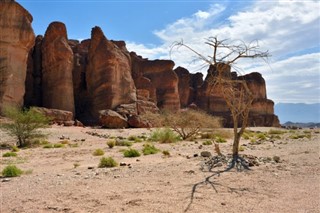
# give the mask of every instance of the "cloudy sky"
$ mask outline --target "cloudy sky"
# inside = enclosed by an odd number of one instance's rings
[[[78,39],[90,38],[91,27],[100,26],[109,39],[126,41],[128,49],[136,52],[144,57],[152,59],[171,59],[175,61],[176,65],[185,67],[191,72],[202,72],[206,75],[206,70],[201,62],[195,60],[194,54],[186,49],[174,49],[170,54],[170,47],[174,42],[183,40],[187,44],[204,55],[212,55],[212,50],[204,44],[206,38],[216,36],[221,39],[240,40],[247,42],[257,40],[262,51],[268,50],[272,56],[267,61],[246,59],[235,64],[241,74],[257,71],[262,73],[267,83],[268,97],[277,103],[320,103],[320,2],[316,0],[281,0],[277,1],[271,0],[265,1],[261,0],[239,1],[224,0],[218,1],[194,0],[135,0],[129,1],[120,0],[116,1],[106,0],[85,1],[73,0],[64,1],[60,0],[40,0],[17,0],[22,5],[34,16],[33,26],[36,34],[43,34],[51,21],[61,21],[66,24],[69,38]]]

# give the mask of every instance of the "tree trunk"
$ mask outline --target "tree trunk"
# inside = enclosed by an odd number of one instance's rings
[[[236,133],[235,133],[234,137],[233,148],[233,157],[238,156],[239,151],[240,139],[241,138],[240,134]]]

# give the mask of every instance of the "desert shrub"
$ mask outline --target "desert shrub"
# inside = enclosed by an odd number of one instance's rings
[[[48,123],[49,123],[49,119],[41,113],[32,108],[28,110],[29,109],[20,110],[14,107],[8,107],[3,110],[3,114],[7,117],[13,121],[6,123],[0,125],[0,127],[10,135],[17,138],[17,147],[27,146],[31,144],[32,139],[46,136],[37,130],[41,128],[47,127]]]
[[[107,144],[109,148],[113,148],[116,144],[116,140],[112,139],[111,139],[107,141]]]
[[[152,126],[153,127],[160,127],[165,126],[164,117],[162,114],[163,113],[155,113],[148,111],[140,115],[138,116],[140,116],[142,120],[148,121]]]
[[[173,143],[179,140],[181,140],[180,139],[179,135],[178,135],[169,128],[165,128],[161,129],[157,129],[151,133],[150,140],[153,141],[159,141],[161,143]]]
[[[240,146],[239,149],[239,151],[244,151],[245,149],[245,147],[244,146]]]
[[[306,138],[311,139],[311,134],[293,134],[295,135],[291,135],[290,138],[291,139],[299,139]]]
[[[166,126],[171,127],[174,131],[178,133],[183,140],[192,138],[194,136],[198,134],[202,128],[216,128],[221,127],[221,122],[220,118],[212,116],[202,111],[189,109],[187,110],[182,110],[174,113],[170,112],[164,113],[165,120],[164,121]]]
[[[65,145],[70,143],[71,142],[67,140],[63,140],[59,142],[62,144],[66,144]]]
[[[129,141],[133,141],[138,143],[143,141],[142,138],[141,138],[137,136],[129,136],[128,139]]]
[[[115,143],[116,146],[129,146],[127,147],[132,146],[133,143],[131,142],[130,141],[117,139]]]
[[[275,135],[283,134],[287,132],[286,131],[275,129],[270,129],[268,132],[268,134]]]
[[[94,156],[101,156],[105,154],[103,150],[101,149],[96,149],[93,153]]]
[[[215,137],[215,142],[218,143],[225,143],[228,141],[222,137],[218,136]]]
[[[212,141],[208,140],[205,141],[201,144],[206,145],[212,145],[214,143]]]
[[[19,152],[21,150],[16,146],[12,146],[11,149],[12,152]]]
[[[162,153],[163,155],[169,157],[170,156],[170,152],[167,150],[163,150]]]
[[[15,177],[20,176],[23,172],[23,171],[14,165],[9,165],[5,167],[2,171],[2,175],[5,177]]]
[[[267,138],[265,134],[263,133],[259,133],[255,136],[259,139],[262,140],[266,140]]]
[[[61,143],[53,144],[49,143],[47,144],[46,144],[42,147],[45,148],[62,148],[66,146],[63,144],[59,144]]]
[[[17,155],[17,153],[13,152],[7,152],[3,154],[2,157],[16,157]]]
[[[139,151],[135,149],[127,149],[129,150],[125,150],[123,153],[124,157],[129,157],[130,158],[135,157],[139,157],[140,155]]]
[[[100,168],[104,168],[115,167],[119,164],[111,157],[104,157],[100,159],[100,162],[98,166]]]
[[[143,145],[143,149],[142,151],[144,155],[146,155],[155,154],[159,152],[159,148],[158,150],[154,145],[149,144],[145,144]]]

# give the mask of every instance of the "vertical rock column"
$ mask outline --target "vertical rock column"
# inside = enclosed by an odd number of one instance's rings
[[[46,31],[42,44],[42,49],[41,47],[42,55],[42,95],[43,106],[49,108],[64,110],[70,111],[74,113],[74,104],[73,81],[72,73],[73,67],[73,52],[71,48],[68,43],[66,28],[64,24],[60,22],[54,22],[49,25]]]
[[[92,29],[91,41],[88,54],[88,63],[86,75],[87,88],[91,99],[91,104],[90,111],[93,119],[97,120],[99,116],[98,111],[106,109],[113,109],[122,104],[127,104],[136,102],[136,89],[131,74],[131,64],[130,55],[126,53],[115,44],[107,39],[99,27],[96,27]]]
[[[23,106],[23,98],[25,91],[25,83],[27,64],[28,53],[34,44],[35,36],[31,24],[33,19],[29,12],[16,2],[6,0],[8,1],[0,1],[0,74],[0,110],[5,105],[14,105]]]

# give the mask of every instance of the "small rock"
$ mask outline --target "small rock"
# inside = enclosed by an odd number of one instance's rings
[[[120,162],[120,166],[126,166],[128,165],[124,162]]]
[[[185,157],[188,159],[192,158],[188,155]]]
[[[133,166],[128,166],[129,169],[133,168],[131,167]]]
[[[1,180],[3,181],[1,182],[8,182],[12,180],[9,178],[5,178]]]
[[[223,202],[220,204],[224,206],[227,204]]]
[[[202,151],[201,154],[202,157],[211,157],[212,156],[211,152],[207,151]]]
[[[203,147],[203,145],[201,145],[197,148],[202,149]]]
[[[273,159],[276,163],[279,163],[280,161],[280,157],[278,156],[274,156]]]
[[[93,166],[89,166],[88,169],[94,169],[94,167]]]
[[[141,161],[139,160],[141,159],[136,159],[137,162]]]
[[[75,173],[75,175],[82,175],[80,174],[82,173],[79,172]]]
[[[194,154],[193,157],[198,157],[199,155],[198,154]]]

